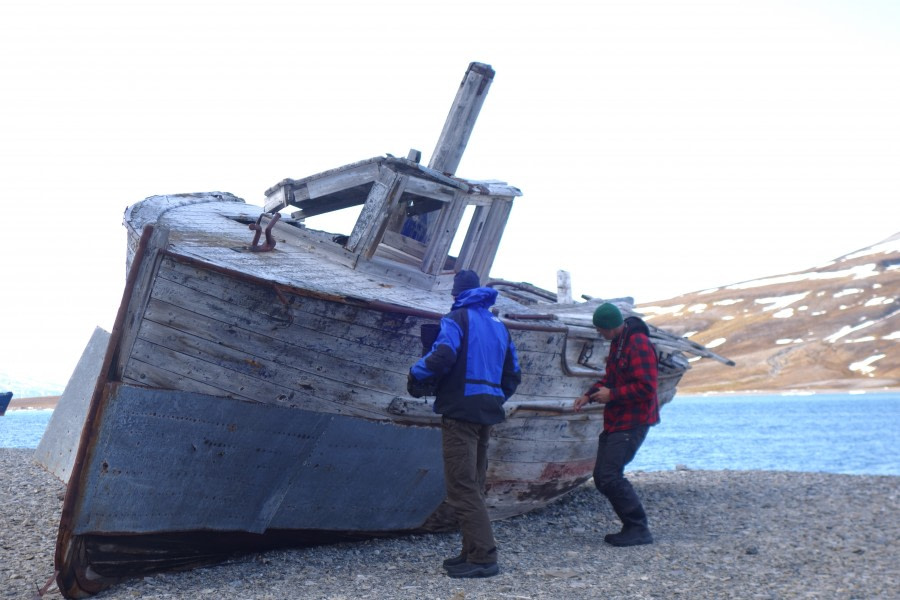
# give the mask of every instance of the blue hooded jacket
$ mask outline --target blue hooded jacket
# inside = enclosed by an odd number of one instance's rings
[[[421,383],[436,382],[436,399],[433,407],[435,412],[454,419],[489,425],[501,422],[505,419],[503,404],[515,391],[521,380],[521,371],[514,345],[506,326],[488,310],[496,301],[498,291],[488,287],[479,287],[464,291],[457,296],[450,312],[441,319],[440,331],[430,351],[410,368],[410,377]]]

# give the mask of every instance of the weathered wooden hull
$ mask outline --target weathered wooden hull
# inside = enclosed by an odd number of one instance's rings
[[[55,553],[59,588],[67,598],[91,595],[125,577],[207,563],[235,551],[455,528],[455,519],[445,505],[439,419],[428,402],[406,396],[407,370],[423,354],[423,329],[435,327],[452,304],[453,273],[468,269],[488,277],[518,189],[497,180],[472,181],[454,175],[494,72],[487,64],[470,64],[429,165],[418,164],[422,153],[372,158],[296,180],[286,179],[266,191],[265,209],[248,206],[240,199],[223,192],[151,197],[126,209],[129,269],[125,291],[89,403],[76,452],[53,451],[73,458]],[[492,429],[486,497],[491,518],[502,519],[545,506],[590,478],[603,412],[594,404],[575,414],[572,401],[602,374],[608,346],[590,323],[596,300],[578,304],[527,284],[489,280],[501,292],[493,309],[511,331],[522,370],[522,383],[506,405],[507,419]],[[688,364],[683,351],[706,355],[704,348],[650,328],[660,359],[659,402],[668,402]],[[336,235],[308,228],[306,218],[355,206],[361,210],[350,234]],[[283,219],[281,210],[299,209]]]
[[[439,421],[427,402],[405,396],[406,372],[422,351],[421,326],[437,323],[442,313],[287,286],[178,254],[148,228],[136,253],[120,315],[107,352],[105,377],[97,389],[66,499],[57,556],[62,591],[71,597],[93,593],[122,578],[149,570],[195,566],[234,551],[417,531],[438,531],[456,527],[445,505]],[[569,407],[591,379],[565,373],[567,328],[542,321],[510,324],[524,375],[505,422],[494,428],[490,449],[487,500],[492,518],[507,518],[546,505],[590,478],[602,416],[596,408],[575,414]],[[679,372],[660,386],[663,401],[672,397]]]

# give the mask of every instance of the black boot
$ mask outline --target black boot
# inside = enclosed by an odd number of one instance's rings
[[[443,568],[448,569],[463,564],[467,561],[467,555],[463,550],[459,555],[443,560]]]
[[[616,511],[623,523],[622,529],[619,533],[613,534],[607,534],[603,540],[611,545],[621,547],[647,544],[651,544],[653,540],[652,536],[648,527],[646,515],[642,506],[639,505],[627,513]]]
[[[499,568],[497,562],[487,563],[477,563],[465,562],[459,565],[449,567],[446,569],[449,577],[454,578],[482,578],[493,577],[499,573]]]

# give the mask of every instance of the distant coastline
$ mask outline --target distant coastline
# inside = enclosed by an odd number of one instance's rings
[[[8,407],[7,411],[20,410],[55,409],[59,400],[60,396],[44,396],[45,397],[17,398],[13,397]]]
[[[759,389],[750,390],[714,391],[702,389],[677,389],[676,399],[680,396],[720,396],[724,397],[733,396],[780,396],[803,395],[845,394],[850,395],[881,394],[885,393],[894,394],[900,393],[900,387],[891,386],[879,388],[822,388],[758,390]]]

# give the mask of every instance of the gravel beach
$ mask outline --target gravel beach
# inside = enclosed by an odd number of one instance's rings
[[[501,575],[485,580],[453,580],[442,573],[441,560],[458,552],[457,534],[423,535],[282,551],[240,557],[213,567],[132,580],[97,595],[98,600],[232,598],[252,600],[294,598],[337,599],[436,599],[440,600],[594,598],[818,598],[900,598],[900,477],[775,472],[678,470],[662,472],[632,472],[630,478],[645,502],[656,544],[630,548],[614,548],[602,543],[603,534],[616,529],[615,517],[605,502],[589,483],[548,508],[494,524],[500,551]],[[0,598],[33,598],[53,575],[53,552],[64,486],[32,460],[33,450],[0,448]],[[61,598],[54,583],[43,598]]]

